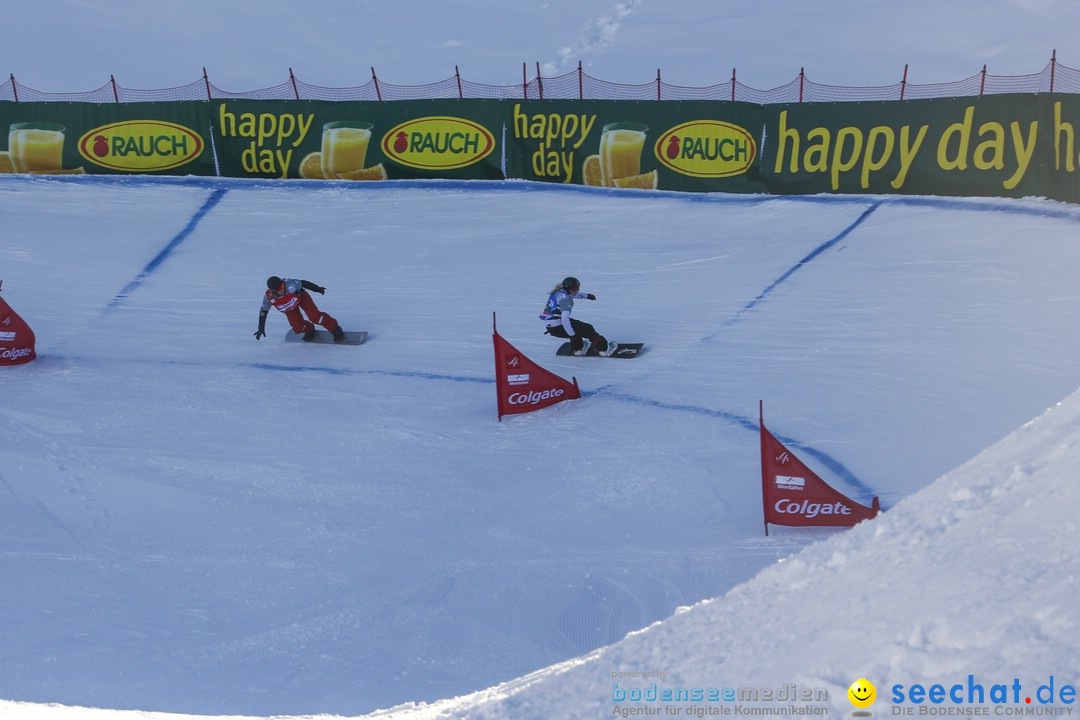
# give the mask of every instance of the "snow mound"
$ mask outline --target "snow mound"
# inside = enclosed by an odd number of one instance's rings
[[[965,683],[972,673],[985,687],[1018,679],[1031,691],[1054,674],[1067,683],[1080,658],[1077,566],[1080,554],[1074,541],[1080,492],[1071,475],[1080,462],[1080,395],[1079,391],[979,455],[873,520],[816,544],[772,566],[720,598],[702,602],[613,645],[489,690],[429,706],[405,706],[366,717],[396,720],[610,717],[616,707],[658,707],[664,703],[618,703],[612,698],[616,682],[621,690],[659,688],[802,688],[827,690],[831,709],[843,715],[853,710],[845,692],[850,684],[864,676],[878,687],[877,716],[887,715],[892,685]]]

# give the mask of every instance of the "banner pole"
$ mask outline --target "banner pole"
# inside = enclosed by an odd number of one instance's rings
[[[502,396],[499,390],[500,356],[497,328],[496,327],[496,312],[492,311],[493,335],[493,342],[495,361],[495,374],[497,397],[497,409],[498,421],[501,422],[503,411],[503,405]]]
[[[765,536],[768,537],[769,533],[767,516],[766,499],[766,460],[765,456],[766,452],[766,446],[764,433],[763,414],[763,401],[759,399],[759,426],[760,456],[762,479],[762,496]]]

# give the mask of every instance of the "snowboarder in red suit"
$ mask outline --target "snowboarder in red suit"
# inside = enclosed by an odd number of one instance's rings
[[[332,333],[335,342],[341,343],[344,339],[344,332],[335,318],[328,314],[319,310],[310,294],[312,292],[324,294],[326,289],[306,280],[273,276],[267,279],[267,288],[260,308],[258,330],[253,334],[257,340],[265,335],[265,324],[268,312],[271,306],[285,314],[293,331],[298,334],[302,334],[305,341],[310,341],[316,336],[315,324],[320,325]]]

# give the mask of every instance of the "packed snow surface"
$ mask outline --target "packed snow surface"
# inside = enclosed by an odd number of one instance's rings
[[[496,183],[305,184],[301,181],[0,179],[2,295],[36,331],[38,360],[0,372],[0,571],[6,591],[0,595],[0,717],[162,717],[128,710],[210,715],[361,714],[396,706],[392,717],[607,717],[617,704],[613,683],[660,682],[612,673],[659,670],[671,686],[824,688],[834,712],[851,711],[845,688],[861,676],[878,683],[879,705],[893,683],[983,681],[1076,682],[1074,528],[1077,401],[1079,210],[1046,200],[706,196]],[[849,531],[762,526],[757,414],[760,399],[769,428],[833,486],[862,503],[880,495],[885,513]],[[286,322],[274,313],[263,341],[253,338],[264,280],[270,274],[308,278],[328,288],[316,301],[349,329],[372,333],[360,347],[285,344]],[[496,419],[491,313],[502,336],[553,372],[578,379],[585,397],[528,415]],[[648,343],[635,361],[559,358],[537,315],[550,288],[569,273],[599,298],[574,310],[610,337]],[[32,703],[109,708],[82,711]]]

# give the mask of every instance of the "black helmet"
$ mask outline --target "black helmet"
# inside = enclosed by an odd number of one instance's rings
[[[562,282],[562,289],[569,291],[573,288],[578,289],[580,288],[580,281],[576,278],[572,276],[567,276]]]
[[[283,282],[281,278],[277,276],[270,276],[267,280],[267,288],[272,291],[278,290]]]

